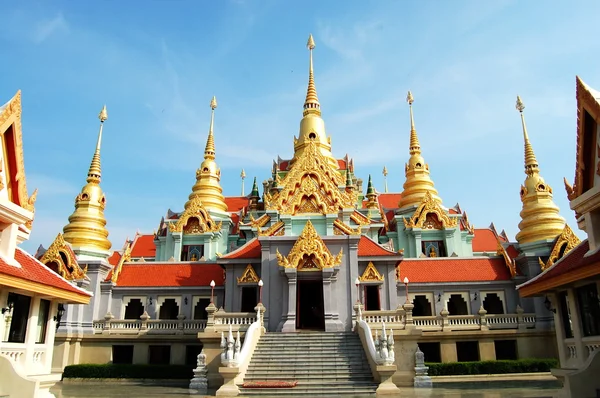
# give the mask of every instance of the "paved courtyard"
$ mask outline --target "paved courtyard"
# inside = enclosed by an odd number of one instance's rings
[[[554,398],[558,392],[557,383],[541,382],[507,382],[497,383],[454,383],[431,389],[401,389],[401,397],[428,398]],[[175,386],[170,387],[109,383],[98,383],[64,384],[58,383],[51,391],[58,398],[103,398],[126,397],[132,398],[141,397],[164,397],[171,398],[190,397],[187,388]],[[214,390],[210,393],[214,396]],[[275,390],[273,396],[277,396]],[[477,388],[482,386],[486,388]]]

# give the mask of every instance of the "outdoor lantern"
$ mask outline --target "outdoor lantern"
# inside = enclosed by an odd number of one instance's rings
[[[259,289],[259,303],[262,303],[262,289],[264,284],[261,278],[258,283]]]
[[[355,280],[355,284],[357,288],[357,302],[361,303],[360,298],[360,288],[359,290],[360,283],[360,279],[357,277]]]
[[[2,308],[1,311],[4,316],[5,312],[11,312],[14,306],[14,304],[12,301],[7,303],[7,307]]]
[[[65,309],[63,304],[61,303],[58,304],[57,312],[53,319],[56,323],[56,329],[58,329],[60,322],[65,312]]]
[[[403,282],[405,285],[406,303],[409,303],[409,299],[408,288],[409,281],[408,277],[405,277],[403,280]]]
[[[552,308],[552,304],[548,297],[546,296],[544,303],[545,306],[547,310],[552,312],[555,313],[556,313],[556,309]]]
[[[214,280],[211,280],[210,284],[211,288],[211,303],[214,303],[214,288],[216,284]]]

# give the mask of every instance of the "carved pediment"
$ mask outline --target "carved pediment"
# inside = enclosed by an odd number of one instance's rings
[[[272,194],[265,194],[265,202],[266,208],[276,210],[283,214],[291,214],[291,215],[308,213],[329,214],[336,213],[343,208],[354,208],[357,201],[357,193],[338,188],[344,184],[344,180],[339,171],[330,164],[328,160],[321,152],[315,142],[309,140],[304,150],[294,163],[279,185],[281,189]]]
[[[242,276],[237,278],[237,280],[238,284],[257,283],[260,281],[256,272],[251,264],[248,264]]]
[[[216,232],[221,230],[222,222],[215,222],[212,218],[209,213],[203,205],[199,197],[194,197],[191,201],[188,207],[180,216],[176,223],[169,223],[169,230],[172,232],[183,232],[186,234],[200,234],[208,232]]]
[[[362,282],[380,282],[384,280],[384,276],[380,274],[374,265],[373,262],[369,262],[365,270],[359,279]]]
[[[79,265],[76,257],[70,246],[65,241],[62,233],[59,233],[48,249],[44,254],[40,260],[40,261],[67,280],[74,280],[83,279],[87,272],[87,266],[83,270]]]
[[[449,217],[449,216],[437,201],[436,202],[428,191],[420,204],[411,218],[404,218],[405,228],[440,229],[452,228],[457,226],[457,219]]]
[[[341,264],[343,252],[342,248],[337,256],[333,256],[309,220],[287,256],[282,256],[278,249],[276,253],[279,265],[286,268],[295,268],[299,270],[320,270],[326,268],[332,268]]]
[[[551,266],[578,245],[579,245],[581,241],[574,233],[570,227],[566,223],[563,230],[557,238],[550,255],[548,259],[545,264],[540,257],[539,261],[542,271],[544,271]]]

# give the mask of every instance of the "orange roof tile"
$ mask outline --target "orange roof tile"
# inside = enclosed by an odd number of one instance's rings
[[[231,216],[232,224],[233,222],[231,233],[233,234],[237,234],[239,230],[239,222],[240,216],[236,213],[232,213]]]
[[[533,295],[586,278],[598,275],[600,274],[600,251],[585,257],[589,249],[589,243],[587,239],[581,243],[570,251],[558,261],[545,271],[521,285],[518,288],[522,296],[527,297]]]
[[[225,202],[227,206],[227,211],[231,213],[240,211],[242,209],[248,206],[250,201],[248,197],[244,196],[240,196],[242,197],[225,197]]]
[[[121,258],[121,253],[114,251],[108,259],[109,265],[110,263],[113,267],[117,265]]]
[[[179,287],[202,286],[210,286],[211,280],[214,280],[217,286],[224,286],[224,271],[218,264],[194,263],[184,263],[170,262],[168,263],[125,263],[118,278],[117,287]]]
[[[257,238],[253,238],[244,245],[229,253],[221,257],[223,259],[242,259],[261,258],[261,245]]]
[[[132,244],[131,255],[132,258],[137,258],[141,257],[148,258],[154,258],[156,253],[156,247],[154,241],[154,234],[148,234],[146,235],[136,235],[136,236]]]
[[[382,193],[378,195],[378,200],[381,206],[385,209],[396,209],[398,208],[398,204],[403,194],[399,193]]]
[[[15,260],[22,266],[19,268],[6,263],[4,259],[0,258],[0,274],[6,275],[29,281],[35,282],[65,291],[87,297],[91,296],[92,294],[71,284],[31,255],[20,248],[18,246],[15,251]]]
[[[467,282],[498,281],[511,280],[511,276],[509,271],[506,266],[503,258],[474,257],[472,258],[449,258],[427,259],[405,259],[399,263],[400,273],[400,281],[407,277],[411,283],[429,283],[452,282]]]
[[[386,249],[371,239],[365,236],[361,236],[358,246],[358,257],[385,256],[395,256],[400,257],[400,254]]]
[[[474,236],[472,242],[472,250],[479,253],[484,252],[496,252],[498,244],[496,236],[492,230],[488,228],[476,228],[474,231]]]

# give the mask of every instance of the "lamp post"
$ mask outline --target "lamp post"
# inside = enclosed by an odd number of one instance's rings
[[[210,284],[211,288],[211,303],[214,304],[214,289],[215,285],[216,285],[214,280],[211,280]]]
[[[403,280],[403,282],[405,285],[406,303],[409,303],[409,297],[408,288],[409,280],[406,276]]]
[[[360,280],[358,277],[355,279],[355,283],[357,290],[357,302],[360,303],[361,303],[360,296]]]
[[[259,303],[262,303],[262,289],[264,284],[261,278],[258,283],[259,289]]]

